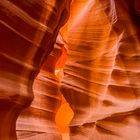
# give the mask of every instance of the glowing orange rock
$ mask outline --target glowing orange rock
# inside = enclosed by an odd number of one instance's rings
[[[17,122],[17,128],[18,138],[24,140],[30,140],[28,139],[35,140],[46,140],[44,139],[51,140],[61,140],[62,138],[57,126],[56,125],[55,118],[57,111],[61,104],[62,95],[61,94],[59,90],[60,84],[58,77],[59,78],[61,74],[58,74],[62,67],[64,63],[63,61],[64,61],[66,57],[64,56],[66,55],[64,51],[65,50],[64,45],[64,43],[60,35],[57,38],[55,46],[53,50],[45,62],[44,62],[40,72],[35,80],[33,87],[34,94],[35,96],[33,101],[31,105],[31,107],[27,108],[20,116]],[[57,69],[57,77],[55,72]]]
[[[62,82],[62,86],[61,90],[66,99],[75,113],[70,125],[70,134],[71,140],[131,140],[140,138],[140,33],[139,35],[140,27],[140,17],[136,9],[134,1],[112,0],[74,0],[71,9],[71,15],[66,27],[63,30],[63,37],[68,41],[68,60],[64,69],[65,74]]]
[[[38,73],[43,62],[47,57],[52,49],[58,33],[59,29],[66,21],[68,16],[69,10],[69,4],[70,0],[63,0],[59,1],[55,0],[48,1],[44,0],[22,0],[24,1],[18,0],[1,0],[0,3],[0,94],[0,123],[1,121],[0,130],[0,140],[16,140],[15,126],[16,120],[22,109],[29,105],[33,98],[32,87],[33,82],[35,78]]]

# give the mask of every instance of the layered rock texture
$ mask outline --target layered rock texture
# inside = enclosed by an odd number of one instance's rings
[[[63,35],[68,44],[68,60],[64,69],[65,75],[62,81],[62,85],[61,90],[66,99],[74,112],[74,116],[70,124],[70,139],[73,140],[135,140],[140,140],[140,6],[139,1],[132,0],[128,1],[124,0],[74,0],[71,7],[71,15],[69,20],[63,31]]]
[[[62,138],[55,121],[56,112],[57,112],[61,104],[62,98],[62,96],[59,89],[60,85],[60,79],[62,74],[61,70],[63,67],[64,63],[66,59],[66,51],[64,43],[60,35],[57,38],[56,43],[53,50],[49,56],[43,64],[43,65],[40,72],[35,80],[33,87],[34,95],[35,96],[33,101],[30,107],[24,110],[20,116],[17,122],[17,127],[18,139],[25,140],[46,140],[44,139],[51,140],[61,140]]]
[[[0,130],[0,140],[16,140],[15,126],[16,120],[21,111],[25,107],[29,106],[33,98],[33,94],[32,87],[34,80],[40,69],[42,64],[49,54],[52,49],[58,33],[59,29],[66,21],[68,17],[70,0],[34,0],[0,0],[0,123],[1,121]],[[43,81],[39,82],[42,77],[38,77],[36,83],[39,85],[44,85]],[[42,100],[42,110],[47,106],[47,103],[43,103],[43,99]],[[39,103],[38,101],[34,101],[37,107]],[[32,113],[36,113],[35,109],[33,109]],[[57,85],[54,81],[51,84]],[[35,89],[36,92],[41,89]],[[45,117],[51,117],[51,114]],[[55,98],[51,100],[55,102]],[[38,98],[43,98],[38,95]],[[48,86],[49,91],[51,87]],[[53,104],[48,110],[52,108]]]
[[[70,131],[70,140],[140,140],[140,4],[139,0],[72,0],[70,13],[70,17],[66,25],[61,30],[62,37],[58,34],[60,27],[62,27],[69,17],[69,8],[71,0],[0,0],[0,123],[0,140],[61,140],[62,136],[57,127],[55,118],[62,101],[62,97],[60,90],[73,111],[74,115],[69,125]],[[67,56],[66,51],[68,52],[68,57],[65,67],[64,64]],[[64,75],[62,73],[64,66]],[[15,130],[17,128],[17,137]],[[62,116],[62,120],[66,117]]]

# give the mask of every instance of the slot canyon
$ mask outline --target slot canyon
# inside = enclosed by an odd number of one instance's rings
[[[140,0],[0,0],[0,124],[0,140],[140,140]]]

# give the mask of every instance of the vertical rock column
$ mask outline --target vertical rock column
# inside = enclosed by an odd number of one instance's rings
[[[1,121],[0,130],[0,140],[16,140],[16,135],[15,126],[16,120],[19,114],[23,108],[29,106],[33,98],[32,85],[35,77],[39,71],[41,65],[52,49],[59,29],[64,23],[68,16],[69,8],[69,0],[62,0],[58,2],[57,0],[53,0],[49,1],[45,0],[1,0],[0,3],[0,123]]]
[[[63,64],[60,60],[63,54],[64,44],[59,34],[57,38],[56,43],[53,50],[45,62],[44,62],[40,72],[36,78],[33,87],[34,94],[35,96],[33,101],[30,107],[24,110],[20,116],[17,122],[17,129],[18,139],[25,140],[46,140],[44,139],[51,140],[60,140],[62,139],[58,129],[56,125],[55,120],[56,113],[61,103],[61,98],[62,98],[61,94],[59,90],[60,84],[59,80],[55,75],[55,69],[59,70],[58,67],[59,67]],[[60,77],[60,73],[59,76],[57,77]]]
[[[114,0],[74,0],[71,9],[71,15],[66,28],[64,28],[63,35],[67,40],[68,44],[68,60],[64,69],[65,74],[62,83],[61,91],[75,113],[70,125],[70,140],[132,140],[140,138],[140,33],[139,35],[140,27],[140,18],[138,12],[138,6],[136,9],[134,1]],[[67,27],[68,32],[64,31]]]

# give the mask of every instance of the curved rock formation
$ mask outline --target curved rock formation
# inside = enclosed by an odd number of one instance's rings
[[[66,99],[75,113],[70,125],[70,140],[140,140],[140,7],[139,0],[72,0],[71,11],[71,15],[67,24],[62,31],[64,37],[68,44],[68,60],[64,69],[65,73],[62,83],[61,90]],[[49,56],[53,48],[60,27],[66,22],[69,11],[70,0],[0,0],[0,94],[0,140],[17,140],[15,130],[17,118],[23,109],[30,105],[33,98],[33,92],[32,88],[34,88],[35,98],[31,106],[23,111],[17,123],[18,139],[27,140],[61,140],[61,136],[55,123],[55,116],[61,102],[61,96],[59,90],[59,80],[61,76],[61,69],[64,63],[59,46],[63,44],[58,37],[53,53]]]
[[[0,0],[0,123],[1,121],[0,130],[0,140],[16,140],[15,126],[16,120],[22,109],[28,106],[33,99],[32,86],[34,80],[44,60],[48,55],[52,49],[58,32],[60,27],[66,22],[68,16],[69,10],[69,6],[70,0],[50,0],[52,1],[42,0]]]
[[[35,80],[34,84],[33,85],[34,96],[35,96],[33,101],[30,107],[24,110],[21,114],[17,122],[17,127],[18,139],[21,140],[46,140],[44,139],[51,140],[61,140],[62,138],[60,133],[56,125],[55,120],[56,113],[61,104],[61,100],[62,96],[59,90],[60,85],[59,79],[57,79],[61,76],[61,72],[59,75],[59,71],[63,68],[64,62],[66,58],[66,52],[64,43],[60,35],[57,38],[56,43],[53,50],[45,62],[44,62],[40,72]],[[57,69],[57,73],[55,72]]]
[[[139,1],[129,0],[131,1],[117,0],[74,0],[71,9],[71,15],[66,27],[63,30],[63,35],[68,43],[68,60],[64,69],[65,74],[62,83],[61,91],[75,113],[70,125],[70,134],[71,140],[134,140],[138,140],[140,137],[140,24],[139,5]],[[68,29],[68,32],[65,30]]]

